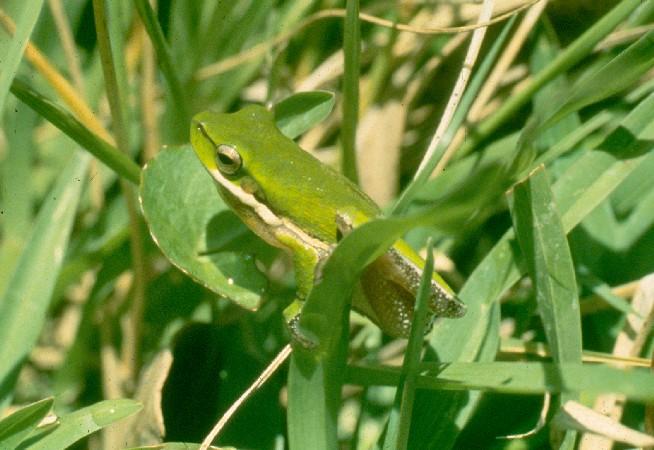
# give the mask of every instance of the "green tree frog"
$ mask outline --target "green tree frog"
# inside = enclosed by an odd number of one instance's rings
[[[190,132],[192,145],[199,159],[215,181],[223,199],[248,227],[270,244],[288,251],[292,256],[296,275],[297,299],[285,311],[286,320],[292,322],[297,318],[304,300],[313,286],[316,271],[330,254],[340,237],[359,224],[381,215],[379,207],[353,183],[316,159],[279,131],[275,125],[273,114],[262,106],[250,105],[235,113],[202,112],[193,118]],[[386,253],[364,269],[352,301],[353,308],[368,317],[391,337],[408,337],[413,316],[415,297],[421,277],[424,262],[404,240],[398,240]],[[430,303],[430,322],[435,317],[460,318],[465,312],[465,306],[437,273],[433,273]]]

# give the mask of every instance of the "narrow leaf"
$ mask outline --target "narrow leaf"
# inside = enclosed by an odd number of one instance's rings
[[[140,167],[124,154],[120,152],[114,147],[90,131],[69,113],[59,106],[32,89],[28,84],[16,78],[13,83],[11,89],[13,94],[35,111],[58,128],[122,177],[135,184],[139,182],[140,176]]]
[[[54,401],[52,397],[32,403],[18,410],[0,421],[0,448],[5,449],[12,449],[17,447],[38,425],[51,409]]]
[[[131,416],[142,409],[142,405],[138,402],[128,399],[119,399],[103,401],[63,416],[58,421],[58,425],[52,431],[48,430],[39,434],[39,430],[20,447],[22,449],[39,450],[62,449],[67,448],[81,439],[124,418]]]
[[[608,393],[623,394],[633,401],[644,403],[654,401],[654,379],[648,369],[639,369],[623,370],[608,366],[593,364],[559,364],[523,361],[519,362],[422,363],[421,374],[417,382],[418,388],[437,391],[444,390],[463,391],[478,390],[509,394],[540,395],[545,393],[582,392],[591,394]],[[397,367],[355,365],[347,367],[346,383],[366,386],[396,386],[400,379],[401,369]]]
[[[0,368],[0,399],[10,394],[13,377],[37,340],[44,322],[51,297],[67,246],[70,232],[83,185],[83,181],[90,159],[86,153],[77,153],[61,173],[40,210],[30,238],[23,252],[0,303],[0,353],[2,357]]]
[[[527,179],[517,184],[510,197],[511,212],[516,232],[536,294],[536,298],[547,338],[555,361],[562,362],[581,362],[582,345],[581,340],[581,320],[573,262],[556,204],[553,199],[548,179],[543,166],[538,166]]]
[[[6,55],[0,55],[0,60],[2,63],[2,70],[0,70],[0,111],[4,111],[5,101],[13,80],[18,70],[26,46],[40,14],[43,4],[43,0],[26,0],[21,7],[22,9]],[[7,21],[5,13],[0,11],[4,23]],[[0,33],[7,32],[3,28]]]
[[[335,98],[333,93],[326,91],[312,91],[310,92],[301,92],[290,96],[275,105],[273,109],[276,125],[282,133],[291,139],[295,138],[313,127],[318,123],[326,118],[331,112],[334,106]]]

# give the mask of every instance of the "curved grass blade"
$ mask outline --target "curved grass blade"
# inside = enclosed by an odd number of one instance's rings
[[[0,423],[0,448],[5,449],[12,449],[17,447],[38,425],[50,410],[55,400],[51,397],[33,403],[22,408],[1,420]]]
[[[99,402],[88,407],[83,408],[61,417],[58,421],[56,426],[42,431],[38,430],[21,445],[20,449],[41,450],[60,449],[67,448],[81,439],[124,418],[131,416],[142,409],[142,405],[138,402],[130,399],[119,399]]]
[[[122,177],[135,184],[140,180],[140,169],[138,165],[114,147],[93,133],[70,114],[61,107],[34,90],[27,83],[15,78],[11,88],[12,93],[31,108],[62,131],[86,150],[92,154]]]
[[[623,0],[585,32],[562,52],[544,69],[534,76],[532,80],[518,93],[510,98],[493,114],[479,125],[475,133],[461,148],[460,153],[465,154],[485,140],[510,119],[531,100],[535,93],[557,76],[573,67],[589,54],[598,42],[604,38],[618,25],[622,22],[637,8],[643,3],[639,0]]]
[[[2,357],[0,368],[0,400],[8,398],[18,370],[35,343],[41,331],[65,252],[83,185],[83,181],[90,159],[86,153],[78,152],[62,172],[51,190],[39,212],[31,235],[0,302],[0,353]]]
[[[332,111],[335,101],[335,97],[333,93],[326,91],[312,91],[308,92],[301,92],[290,96],[274,105],[273,109],[276,125],[282,133],[291,139],[294,139],[308,130],[327,117]]]
[[[14,32],[6,55],[0,56],[0,61],[2,61],[2,70],[0,70],[0,114],[4,109],[5,101],[13,80],[18,70],[26,46],[40,14],[44,0],[27,0],[20,5],[22,10]],[[5,29],[1,29],[0,33],[4,33]],[[5,14],[0,8],[0,14]]]
[[[573,112],[577,111],[586,106],[603,100],[627,88],[636,82],[649,70],[654,66],[654,31],[646,34],[603,66],[579,79],[571,89],[571,94],[561,106],[542,124],[541,129],[546,129]]]

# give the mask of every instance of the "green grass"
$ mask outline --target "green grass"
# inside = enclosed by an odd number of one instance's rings
[[[521,39],[517,36],[524,10],[490,26],[465,91],[435,150],[422,162],[452,93],[470,39],[459,40],[461,32],[437,33],[419,17],[448,17],[434,1],[401,5],[381,0],[192,2],[111,0],[5,1],[0,5],[0,122],[0,448],[135,448],[164,443],[164,448],[197,448],[216,422],[290,339],[281,314],[296,292],[290,259],[252,233],[225,205],[188,143],[191,115],[204,110],[234,111],[251,102],[270,105],[279,129],[322,160],[361,184],[388,214],[356,228],[335,247],[306,303],[299,323],[318,343],[312,350],[295,347],[289,361],[239,409],[213,443],[224,447],[308,449],[587,448],[588,431],[562,407],[569,400],[591,406],[604,393],[623,394],[627,402],[619,421],[634,430],[651,434],[654,379],[648,370],[653,352],[651,293],[645,287],[654,272],[654,30],[654,0],[549,5]],[[422,345],[419,321],[407,346],[389,338],[363,317],[349,314],[350,295],[363,268],[402,235],[417,249],[435,248],[428,258],[468,306],[464,318],[437,321]],[[520,49],[486,105],[477,104],[495,67],[514,45]],[[358,10],[387,20],[387,26],[356,20]],[[475,23],[476,15],[461,10],[451,26]],[[393,28],[393,23],[414,25],[420,34]],[[497,439],[533,430],[542,415],[544,426],[514,439]],[[541,411],[544,396],[553,396],[548,411]]]

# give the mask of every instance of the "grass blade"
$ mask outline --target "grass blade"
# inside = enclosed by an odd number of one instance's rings
[[[293,95],[285,99],[274,105],[273,110],[276,124],[282,133],[291,139],[294,139],[313,127],[328,116],[334,107],[335,97],[333,93],[326,91],[312,91],[310,92],[302,92]]]
[[[417,385],[420,389],[435,390],[479,390],[510,394],[533,395],[541,395],[546,392],[559,393],[568,391],[595,394],[611,392],[624,395],[631,400],[641,403],[651,402],[654,397],[654,379],[647,369],[636,369],[626,370],[595,364],[559,364],[540,362],[523,362],[422,363]],[[399,367],[354,365],[348,366],[346,379],[347,383],[368,386],[374,385],[385,386],[396,386],[402,373]]]
[[[141,170],[137,164],[114,147],[93,133],[70,114],[61,107],[34,90],[26,83],[16,78],[12,85],[11,92],[31,108],[50,122],[85,149],[116,172],[120,176],[135,184],[139,183]]]
[[[581,362],[582,351],[580,310],[574,268],[571,255],[556,205],[553,200],[549,182],[544,168],[540,166],[525,180],[516,185],[510,197],[510,206],[516,232],[529,274],[533,281],[541,317],[552,353],[555,361],[568,363]]]
[[[349,179],[358,184],[358,176],[356,162],[356,139],[359,111],[359,97],[360,45],[359,0],[346,0],[346,12],[343,47],[344,53],[343,98],[343,115],[341,127],[342,167],[342,173]]]
[[[50,410],[54,402],[54,398],[46,398],[26,406],[6,417],[0,421],[0,448],[7,449],[12,449],[17,447],[38,425]]]
[[[43,450],[68,448],[76,442],[85,437],[122,419],[130,416],[141,410],[142,406],[139,402],[128,399],[119,399],[99,402],[86,408],[82,408],[59,418],[56,428],[45,430],[41,433],[38,431],[19,448],[28,448],[32,450]]]
[[[177,71],[173,63],[171,53],[168,44],[165,39],[162,29],[150,4],[147,0],[135,0],[134,3],[153,45],[156,55],[156,59],[168,84],[172,102],[175,106],[176,118],[173,123],[178,124],[180,139],[182,135],[186,139],[186,124],[190,122],[190,114],[185,94]]]
[[[603,100],[629,87],[634,83],[654,65],[654,30],[641,38],[602,67],[595,71],[585,75],[573,86],[571,94],[561,106],[556,111],[540,128],[545,129],[552,125],[567,115],[593,103]]]
[[[399,382],[393,407],[389,419],[383,446],[384,450],[403,449],[407,448],[416,388],[416,382],[419,371],[420,355],[423,342],[428,309],[428,303],[431,287],[431,279],[434,268],[433,255],[433,246],[431,240],[427,243],[427,255],[416,299],[415,313]]]
[[[589,54],[598,42],[607,36],[614,28],[628,17],[642,2],[638,0],[623,0],[601,19],[585,32],[561,53],[544,69],[540,72],[518,93],[510,98],[492,115],[486,120],[480,124],[475,133],[460,150],[460,154],[465,154],[487,138],[509,120],[523,107],[528,103],[536,92],[557,76],[573,67]]]
[[[437,164],[452,141],[457,131],[463,123],[470,109],[501,50],[515,21],[514,16],[504,26],[499,36],[495,39],[491,48],[476,71],[468,87],[465,92],[449,126],[441,138],[431,157],[414,176],[413,180],[405,189],[393,208],[393,213],[401,213],[405,211],[417,193],[427,182]]]
[[[515,186],[509,198],[514,227],[527,266],[527,270],[533,283],[541,319],[554,361],[564,363],[581,363],[582,353],[581,318],[574,267],[571,254],[556,204],[553,200],[550,186],[544,167],[539,165],[526,179]],[[563,444],[558,448],[572,448],[575,440],[576,432],[568,429],[565,433]],[[558,399],[557,406],[570,400],[577,400],[577,394],[566,392]]]
[[[581,156],[566,170],[553,186],[554,199],[558,205],[564,230],[567,234],[615,190],[625,178],[645,160],[644,152],[654,147],[651,141],[638,139],[641,133],[645,133],[651,122],[651,112],[654,108],[654,93],[644,100],[622,121],[621,126],[603,140],[596,149]],[[472,273],[458,294],[468,307],[467,314],[459,320],[438,322],[432,335],[431,346],[441,361],[487,361],[494,358],[494,352],[484,350],[495,337],[491,334],[494,310],[488,307],[498,300],[505,291],[519,279],[521,271],[518,266],[515,236],[512,230],[508,230]],[[437,431],[442,429],[446,436],[451,436],[451,426],[461,429],[469,419],[478,398],[472,393],[460,396],[455,393],[445,398],[436,394],[425,395],[418,399],[414,418],[420,421],[413,425],[418,429],[429,429],[434,431],[429,436],[417,435],[413,448],[419,448],[423,446],[445,448],[443,435]],[[438,411],[434,412],[434,405],[438,405]]]
[[[85,175],[90,159],[85,153],[77,153],[58,178],[39,213],[31,235],[0,303],[0,352],[3,356],[3,362],[0,366],[0,400],[10,395],[15,375],[40,334],[66,248],[83,185],[82,181]]]
[[[23,54],[41,11],[43,4],[43,0],[27,0],[21,6],[22,10],[16,28],[6,55],[1,56],[2,68],[0,72],[0,111],[4,111],[5,101],[13,80],[18,70]],[[0,8],[0,14],[4,16],[5,14]]]

